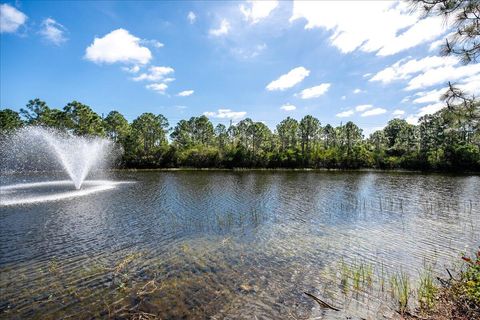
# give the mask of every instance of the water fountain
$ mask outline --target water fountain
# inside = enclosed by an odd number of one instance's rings
[[[102,180],[86,181],[87,176],[93,171],[97,171],[107,167],[118,153],[113,143],[107,139],[96,137],[88,137],[76,136],[70,133],[43,127],[29,126],[20,129],[9,135],[3,137],[0,145],[2,165],[1,166],[2,176],[7,177],[9,173],[22,174],[30,174],[34,172],[56,172],[61,171],[67,174],[70,180],[43,181],[31,183],[19,183],[5,186],[3,181],[0,190],[2,197],[0,204],[12,204],[54,200],[83,195],[112,188],[116,183],[112,181]],[[41,194],[38,190],[46,188],[51,192]],[[64,189],[59,190],[59,186]]]

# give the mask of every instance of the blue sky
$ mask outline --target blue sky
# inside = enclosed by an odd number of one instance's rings
[[[298,119],[310,113],[322,122],[334,125],[351,120],[363,128],[366,134],[382,127],[393,117],[402,117],[414,124],[421,115],[442,109],[439,97],[448,80],[454,81],[471,93],[480,93],[480,64],[463,66],[454,58],[438,57],[438,46],[449,32],[449,24],[436,17],[425,18],[410,12],[407,4],[394,1],[353,2],[278,2],[220,1],[198,2],[129,2],[19,1],[1,3],[0,107],[18,110],[31,98],[44,99],[50,107],[61,108],[70,101],[77,100],[91,106],[97,112],[106,114],[112,110],[119,110],[130,121],[143,112],[162,113],[174,125],[178,120],[206,113],[214,123],[236,122],[245,117],[264,122],[272,128],[288,115]]]

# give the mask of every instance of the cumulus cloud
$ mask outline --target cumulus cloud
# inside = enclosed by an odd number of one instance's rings
[[[262,43],[249,48],[232,48],[231,51],[234,55],[240,58],[245,59],[251,59],[256,57],[262,53],[267,47],[266,43]]]
[[[446,107],[446,104],[445,104],[441,102],[431,104],[421,107],[416,114],[412,114],[407,117],[406,120],[408,123],[416,125],[418,124],[419,118],[428,114],[432,114]]]
[[[123,70],[130,73],[134,74],[139,72],[140,70],[140,66],[136,65],[135,65],[131,67],[122,67],[122,71]]]
[[[85,58],[96,63],[105,63],[110,64],[119,62],[123,63],[146,64],[151,60],[152,56],[151,51],[146,47],[141,46],[140,43],[141,39],[132,35],[126,29],[117,29],[100,38],[95,37],[93,42],[86,50]]]
[[[245,20],[249,21],[254,24],[265,18],[269,16],[272,11],[278,6],[278,1],[274,0],[266,1],[252,1],[247,1],[248,5],[243,5],[245,4],[240,5],[240,11],[243,13]]]
[[[387,110],[383,108],[375,108],[370,110],[369,110],[362,113],[361,116],[362,117],[366,117],[379,115],[383,114],[387,112]]]
[[[447,106],[443,103],[434,103],[436,104],[431,104],[423,107],[419,109],[419,111],[417,115],[417,117],[421,117],[428,114],[432,114],[446,107]]]
[[[194,92],[194,90],[184,90],[186,91],[182,91],[177,94],[179,96],[184,97],[192,95]]]
[[[307,99],[316,98],[326,93],[332,84],[328,83],[322,83],[322,84],[309,88],[302,90],[299,95],[303,99]]]
[[[341,97],[341,100],[346,100],[346,96],[345,95]]]
[[[191,24],[195,23],[196,19],[196,14],[192,11],[190,11],[187,16],[187,18],[190,24]]]
[[[170,67],[160,66],[152,66],[148,68],[148,72],[140,74],[132,80],[137,81],[144,81],[142,80],[151,81],[158,81],[169,82],[174,80],[171,78],[166,78],[166,76],[174,72],[174,69]]]
[[[448,66],[432,69],[418,75],[410,80],[406,89],[407,90],[413,90],[417,89],[426,88],[435,85],[445,83],[448,81],[454,81],[462,79],[480,74],[480,63],[478,64],[468,65],[456,67]]]
[[[220,36],[228,34],[230,29],[230,24],[227,19],[222,19],[222,20],[219,27],[215,29],[210,29],[209,33],[213,36]]]
[[[267,85],[266,89],[270,91],[278,90],[282,91],[292,87],[299,83],[310,74],[310,71],[303,67],[298,67],[289,71],[288,73],[281,76]]]
[[[419,60],[415,59],[409,59],[411,60],[403,59],[398,61],[391,66],[384,69],[374,75],[369,81],[379,81],[385,84],[389,83],[395,80],[405,79],[409,79],[415,74],[429,70],[435,68],[456,65],[459,61],[454,57],[449,57],[429,56]]]
[[[414,95],[419,97],[415,99],[414,98],[413,103],[425,103],[436,102],[440,101],[441,96],[446,92],[447,88],[442,88],[444,89],[440,89],[424,92],[426,91],[419,92]]]
[[[387,56],[435,39],[444,34],[448,27],[443,22],[442,17],[430,17],[424,18],[417,14],[412,14],[409,9],[408,4],[398,1],[374,1],[366,3],[358,1],[310,1],[294,1],[293,6],[293,12],[290,21],[304,18],[307,22],[304,29],[323,28],[332,32],[330,39],[332,45],[336,47],[343,53],[347,53],[359,50],[366,52],[375,52],[381,56]]]
[[[43,37],[46,40],[56,45],[60,45],[68,40],[65,35],[66,28],[62,25],[51,18],[48,18],[42,21],[41,28],[39,32]]]
[[[363,92],[365,91],[360,90],[362,89],[357,88],[354,90],[353,91],[354,94],[358,94]]]
[[[292,111],[296,110],[296,106],[295,106],[291,104],[288,103],[283,105],[279,108],[282,110],[287,111]]]
[[[365,104],[363,105],[359,105],[355,107],[355,111],[360,112],[373,108],[373,105],[369,104]]]
[[[405,113],[405,111],[403,110],[397,109],[393,111],[392,114],[395,117],[400,117],[404,115]]]
[[[143,39],[141,41],[140,39],[140,44],[148,46],[151,46],[155,48],[160,48],[164,47],[164,44],[157,40],[153,40]]]
[[[157,92],[161,94],[165,94],[166,90],[168,87],[168,85],[164,83],[154,83],[146,85],[146,88]]]
[[[27,21],[27,17],[24,13],[9,5],[5,3],[0,5],[0,33],[12,33],[17,31],[19,27],[23,25]]]
[[[208,117],[218,118],[223,119],[228,119],[237,120],[243,118],[248,113],[244,111],[234,111],[230,109],[218,109],[217,112],[204,112],[203,114]]]
[[[341,118],[348,117],[354,114],[354,110],[346,110],[348,111],[344,111],[336,114],[336,118],[337,117]]]

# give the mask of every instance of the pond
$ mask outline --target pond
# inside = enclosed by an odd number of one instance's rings
[[[111,174],[110,179],[121,183],[100,191],[50,201],[0,206],[0,317],[16,319],[34,318],[47,319],[129,318],[134,314],[157,315],[162,318],[267,319],[346,318],[395,318],[397,305],[386,284],[395,272],[405,272],[412,279],[417,279],[426,266],[439,276],[459,258],[461,252],[470,250],[480,244],[480,176],[382,172],[273,171],[120,171]],[[362,265],[362,283],[341,278],[346,265],[353,269]],[[3,177],[2,183],[46,180],[42,175],[29,177]],[[342,311],[323,308],[303,292],[310,293]],[[48,192],[48,186],[42,186],[42,192]]]

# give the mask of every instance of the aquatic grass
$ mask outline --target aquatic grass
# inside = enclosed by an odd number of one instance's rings
[[[390,280],[392,296],[398,303],[398,312],[401,314],[405,314],[408,310],[409,301],[411,293],[411,288],[410,279],[407,273],[403,271],[399,271],[401,272],[396,273],[392,276]]]
[[[417,295],[419,306],[421,311],[427,311],[431,310],[434,306],[436,297],[438,290],[434,282],[434,279],[432,273],[432,267],[426,267],[423,272],[421,272],[419,280],[419,286],[417,290]]]

